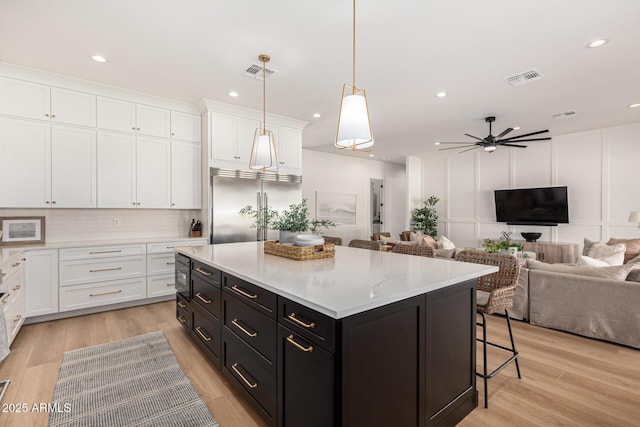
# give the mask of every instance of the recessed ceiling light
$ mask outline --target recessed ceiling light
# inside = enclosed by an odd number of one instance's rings
[[[442,98],[447,96],[447,93],[443,91],[436,93],[436,97]]]
[[[522,128],[518,126],[516,126],[512,128],[514,129],[512,130],[519,130]]]
[[[103,63],[107,61],[105,58],[99,55],[95,55],[91,57],[91,59],[97,62]]]
[[[442,143],[438,142],[435,142],[434,145],[439,145]]]
[[[635,104],[631,104],[627,107],[630,108],[635,108],[640,107],[640,103],[633,103]]]
[[[371,158],[375,157],[375,155],[373,154],[369,154],[370,159]]]
[[[590,43],[585,47],[590,48],[597,48],[602,46],[608,43],[610,41],[607,39],[599,39]]]
[[[314,116],[312,117],[316,118],[320,118],[322,116],[318,113],[316,113],[312,115]]]
[[[229,93],[228,91],[228,96],[233,97],[238,97],[239,95],[238,93],[234,91],[230,91]]]

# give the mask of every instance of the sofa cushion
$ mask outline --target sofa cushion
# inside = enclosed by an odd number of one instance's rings
[[[615,254],[622,253],[621,258],[624,262],[624,254],[626,250],[626,244],[622,243],[611,245],[601,242],[594,242],[591,246],[587,255],[592,258],[601,259],[608,257]]]
[[[595,243],[605,243],[603,242],[592,241],[586,238],[584,238],[583,252],[582,255],[588,256],[592,245]]]
[[[437,241],[437,248],[442,249],[455,249],[455,244],[444,236],[440,236]]]
[[[393,237],[389,237],[380,235],[379,238],[383,245],[394,244],[398,243],[397,242]]]
[[[423,235],[422,232],[418,231],[416,232],[411,232],[410,234],[410,238],[409,240],[413,242],[418,242],[422,239]]]
[[[624,253],[620,252],[604,258],[594,258],[587,256],[582,255],[578,259],[577,265],[581,265],[597,267],[605,267],[615,265],[623,265]]]
[[[435,251],[436,257],[445,258],[454,258],[454,257],[456,250],[454,249],[440,249],[436,248]]]
[[[432,239],[434,238],[428,235],[424,235],[422,239],[419,241],[418,245],[420,246],[424,246],[429,247],[433,249],[437,249],[437,245],[436,240]]]
[[[636,267],[637,268],[632,269],[627,276],[626,281],[639,282],[640,282],[640,268]]]
[[[631,270],[638,266],[633,265],[627,265],[603,267],[594,267],[582,265],[553,264],[549,264],[533,260],[527,260],[527,267],[532,270],[540,270],[559,273],[610,279],[624,281]]]
[[[640,239],[622,239],[610,238],[607,244],[612,245],[623,243],[627,246],[626,247],[624,263],[628,262],[632,259],[640,255]]]

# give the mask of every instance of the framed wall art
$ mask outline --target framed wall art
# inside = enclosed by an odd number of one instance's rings
[[[44,243],[45,239],[45,217],[41,216],[39,217],[0,217],[0,244],[4,245],[11,244],[19,244]]]

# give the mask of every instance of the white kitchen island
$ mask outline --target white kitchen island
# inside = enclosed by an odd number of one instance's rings
[[[497,271],[495,267],[336,246],[335,258],[306,261],[297,261],[263,253],[262,242],[246,242],[177,249],[176,262],[190,265],[189,294],[177,295],[177,316],[195,340],[264,417],[268,424],[282,426],[355,426],[454,425],[477,405],[475,374],[475,278]]]

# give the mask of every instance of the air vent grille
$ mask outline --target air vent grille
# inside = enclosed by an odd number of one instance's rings
[[[245,76],[260,80],[264,79],[263,78],[263,68],[261,64],[251,64],[244,72]],[[275,73],[275,70],[270,69],[267,67],[265,67],[267,77]]]
[[[508,77],[505,80],[513,86],[519,86],[533,81],[542,79],[544,77],[542,73],[537,69],[533,69],[519,74]]]
[[[554,114],[551,116],[555,119],[560,119],[568,117],[570,117],[577,114],[578,113],[574,110],[570,110],[563,112]]]

